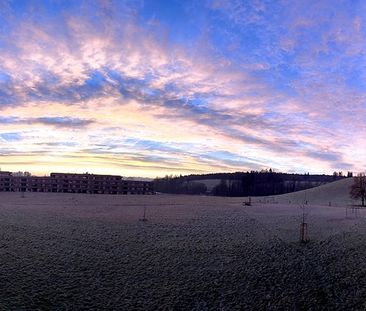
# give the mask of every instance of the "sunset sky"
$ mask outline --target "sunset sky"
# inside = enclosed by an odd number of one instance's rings
[[[363,171],[366,161],[366,1],[258,1],[216,0],[189,1],[185,0],[105,1],[0,1],[0,166],[2,170],[27,171],[40,175],[52,172],[87,172],[149,177],[177,174],[255,170],[269,167],[285,172],[331,173],[335,170]]]

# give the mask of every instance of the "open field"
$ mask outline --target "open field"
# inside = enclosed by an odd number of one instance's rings
[[[56,309],[60,310],[99,309],[124,310],[229,310],[242,309],[293,310],[310,309],[349,310],[366,309],[366,210],[348,210],[347,217],[345,206],[309,205],[306,209],[310,243],[298,244],[300,219],[302,211],[297,204],[256,204],[244,208],[242,198],[226,198],[195,196],[128,196],[27,193],[23,199],[20,193],[0,193],[0,310]],[[144,206],[147,210],[147,222],[141,222]]]

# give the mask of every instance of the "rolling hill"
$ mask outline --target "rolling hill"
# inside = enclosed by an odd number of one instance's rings
[[[285,194],[274,196],[260,197],[256,197],[252,198],[252,202],[273,202],[285,204],[299,204],[308,201],[308,204],[317,205],[329,205],[329,204],[338,206],[345,205],[360,204],[360,202],[356,200],[352,200],[349,196],[349,189],[353,182],[353,177],[344,179],[332,182],[316,187],[309,189]]]

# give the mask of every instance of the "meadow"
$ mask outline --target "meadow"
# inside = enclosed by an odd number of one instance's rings
[[[197,196],[159,195],[133,196],[37,193],[0,193],[0,310],[80,310],[84,309],[137,310],[218,310],[260,309],[265,310],[338,309],[365,309],[366,286],[366,234],[365,209],[345,208],[349,205],[345,180],[307,191],[308,205],[303,204],[304,193],[284,195],[267,200],[263,198],[252,198],[252,206],[242,205],[248,198],[232,198]],[[304,212],[309,230],[309,243],[299,243],[299,226]],[[332,205],[326,204],[330,198],[326,193],[334,197]],[[146,221],[142,221],[145,209]]]

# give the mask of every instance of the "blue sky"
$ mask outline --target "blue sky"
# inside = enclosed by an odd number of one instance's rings
[[[253,1],[226,0],[188,1],[17,1],[0,0],[0,163],[3,170],[28,170],[36,174],[44,174],[53,171],[115,173],[127,176],[142,176],[151,177],[174,174],[253,170],[271,167],[279,171],[292,172],[331,173],[335,170],[364,171],[366,144],[364,118],[366,110],[365,55],[365,5],[363,1]]]

